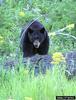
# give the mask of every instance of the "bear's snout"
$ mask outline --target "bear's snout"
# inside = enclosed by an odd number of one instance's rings
[[[35,48],[39,48],[40,44],[39,40],[35,40],[33,43],[33,44]]]

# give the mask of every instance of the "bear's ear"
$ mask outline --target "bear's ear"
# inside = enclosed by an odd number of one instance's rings
[[[29,28],[28,31],[29,33],[33,33],[33,30]]]
[[[45,31],[45,28],[44,27],[39,31],[42,33],[46,32]]]

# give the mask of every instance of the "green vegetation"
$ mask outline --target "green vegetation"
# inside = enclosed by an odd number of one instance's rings
[[[69,24],[73,24],[75,25],[74,28],[70,29],[66,29],[64,32],[65,34],[67,33],[70,35],[76,36],[76,1],[74,0],[30,0],[3,0],[2,4],[0,4],[0,69],[1,69],[3,62],[4,64],[5,59],[11,57],[13,60],[17,55],[20,62],[20,63],[18,66],[21,68],[19,72],[15,71],[16,72],[9,72],[5,73],[5,70],[0,71],[0,100],[55,100],[56,95],[75,95],[76,97],[76,80],[74,80],[68,81],[65,77],[64,72],[56,68],[61,67],[63,66],[59,65],[55,65],[55,67],[51,72],[47,71],[49,72],[45,75],[44,76],[40,75],[38,77],[34,77],[33,75],[30,77],[26,69],[24,69],[22,64],[21,63],[22,59],[22,55],[19,49],[20,32],[23,26],[27,24],[29,22],[35,19],[36,19],[40,20],[49,32],[49,36],[51,33],[52,32],[54,32],[69,25]],[[51,42],[52,41],[50,45],[49,52],[49,54],[52,54],[56,52],[61,52],[66,53],[67,51],[76,50],[76,40],[70,37],[61,35],[55,35],[51,36],[50,37]]]
[[[75,95],[76,97],[76,81],[71,80],[71,81],[66,80],[66,78],[64,76],[64,72],[61,71],[60,73],[60,70],[58,70],[57,66],[55,66],[56,68],[53,69],[52,72],[47,71],[47,74],[43,76],[41,75],[37,77],[34,77],[33,75],[30,77],[27,71],[28,70],[22,69],[18,72],[12,73],[8,72],[7,75],[4,74],[4,72],[0,78],[0,100],[9,100],[10,97],[12,99],[10,100],[56,100],[55,98],[57,97],[55,96],[64,95],[62,96],[68,95],[66,96],[70,95],[68,96]]]

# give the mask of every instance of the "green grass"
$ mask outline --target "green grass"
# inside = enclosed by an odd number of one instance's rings
[[[65,76],[64,73],[64,71],[60,70],[59,71],[59,66],[56,65],[52,70],[53,71],[47,71],[47,74],[45,75],[39,75],[38,77],[34,77],[33,74],[31,76],[28,74],[26,69],[22,69],[22,67],[19,72],[16,72],[16,71],[12,73],[11,72],[7,72],[7,74],[3,73],[4,71],[2,73],[0,79],[0,100],[8,100],[9,97],[10,99],[10,97],[15,100],[31,100],[29,99],[25,99],[25,97],[33,98],[31,99],[34,100],[55,100],[56,96],[72,96],[72,95],[76,96],[76,81],[74,80],[72,80],[68,81]]]
[[[68,25],[72,23],[76,24],[74,23],[76,23],[75,17],[76,19],[76,1],[72,0],[62,0],[62,2],[61,2],[58,0],[40,0],[42,1],[34,0],[20,0],[22,1],[5,0],[1,6],[0,7],[0,36],[2,36],[4,41],[2,44],[0,39],[0,55],[10,55],[10,53],[12,53],[16,51],[16,49],[19,45],[19,38],[22,27],[32,20],[38,18],[38,20],[42,22],[42,23],[49,32],[55,31]],[[59,51],[63,50],[60,48],[64,48],[63,51],[65,50],[69,51],[70,50],[76,49],[76,45],[75,40],[71,38],[69,38],[65,36],[58,36],[53,38],[51,36],[50,38],[52,41],[53,48],[50,49],[51,53],[52,51],[61,50]],[[76,36],[75,32],[76,30],[76,28],[73,29],[68,31],[67,29],[66,32],[66,33],[71,34],[75,36]],[[22,16],[18,13],[22,12],[26,15]],[[75,46],[75,47],[73,47],[72,42],[74,42]]]

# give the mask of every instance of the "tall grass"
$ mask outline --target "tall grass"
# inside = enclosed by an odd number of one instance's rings
[[[0,100],[9,100],[9,98],[11,98],[15,100],[55,100],[56,96],[63,96],[70,95],[68,96],[75,95],[76,97],[76,83],[75,79],[74,81],[72,80],[68,81],[65,76],[64,74],[64,70],[59,69],[58,66],[54,66],[54,67],[51,71],[47,71],[46,75],[40,75],[36,77],[33,75],[31,75],[31,78],[27,71],[28,70],[24,69],[21,68],[19,72],[16,72],[16,71],[12,73],[11,72],[7,72],[6,74],[2,72],[1,76],[0,77]]]

